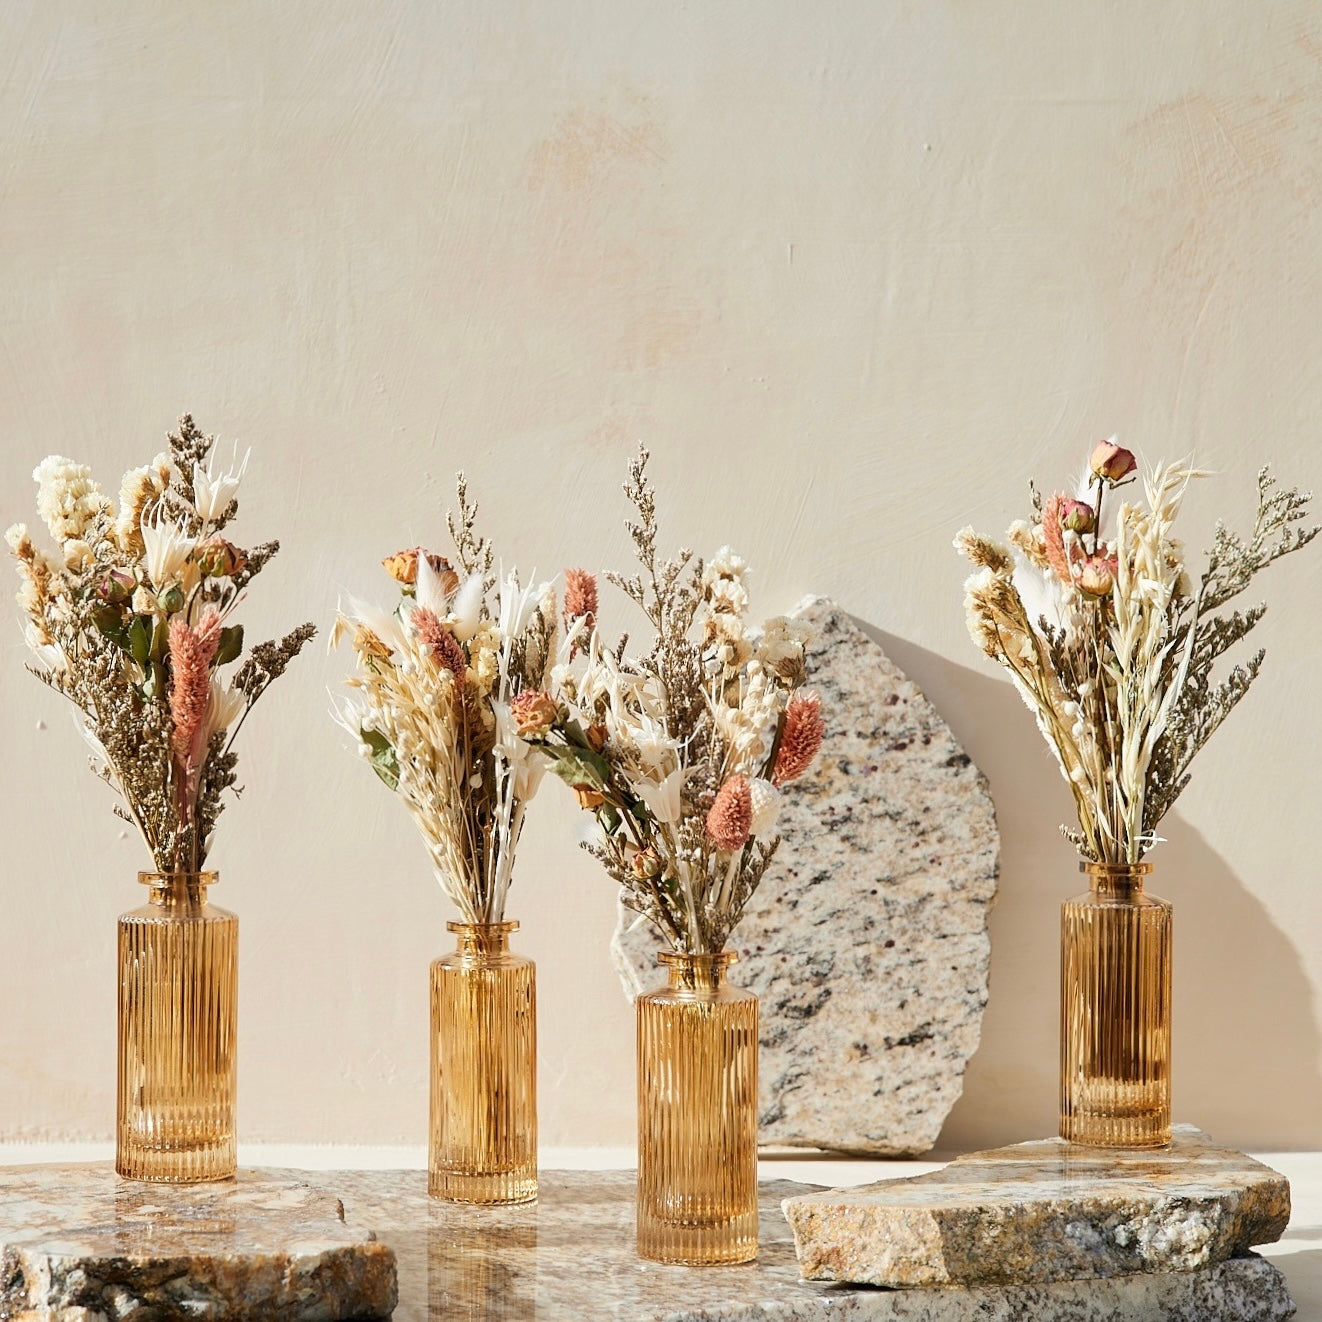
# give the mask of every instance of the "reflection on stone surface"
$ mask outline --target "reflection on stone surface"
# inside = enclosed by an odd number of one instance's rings
[[[1007,1322],[1115,1322],[1123,1318],[1177,1319],[1181,1322],[1277,1322],[1294,1310],[1280,1272],[1258,1257],[1238,1258],[1195,1272],[1045,1284],[894,1291],[800,1280],[789,1227],[779,1212],[780,1199],[812,1192],[812,1187],[779,1180],[761,1185],[760,1257],[754,1264],[689,1269],[644,1262],[634,1251],[634,1179],[631,1172],[541,1172],[539,1204],[505,1208],[462,1207],[428,1200],[423,1172],[342,1172],[324,1178],[343,1195],[349,1216],[372,1227],[399,1255],[400,1296],[395,1322],[437,1322],[448,1318],[558,1322],[617,1319],[623,1322]]]
[[[0,1318],[62,1319],[75,1322],[146,1322],[181,1316],[321,1322],[387,1316],[396,1302],[396,1273],[393,1253],[360,1224],[346,1224],[338,1195],[292,1175],[284,1178],[243,1170],[236,1179],[200,1185],[143,1185],[118,1178],[108,1163],[0,1168]]]
[[[1056,1280],[1195,1271],[1247,1253],[1251,1246],[1279,1240],[1290,1218],[1290,1193],[1285,1177],[1240,1152],[1214,1146],[1208,1136],[1190,1126],[1176,1126],[1168,1149],[1087,1148],[1051,1138],[968,1155],[931,1174],[787,1200],[784,1209],[794,1231],[805,1277],[899,1287]]]
[[[822,693],[826,736],[817,765],[784,791],[777,831],[785,841],[729,943],[741,956],[730,978],[760,997],[759,1123],[761,1142],[896,1155],[929,1150],[962,1089],[965,1065],[977,1047],[988,986],[988,912],[996,891],[999,838],[987,783],[933,705],[844,611],[829,601],[811,598],[794,613],[817,629],[808,651],[809,685]],[[631,997],[665,982],[655,960],[660,938],[623,909],[612,947],[625,989]]]

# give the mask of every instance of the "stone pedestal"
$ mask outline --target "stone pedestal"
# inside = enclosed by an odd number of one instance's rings
[[[394,1253],[369,1230],[348,1222],[337,1194],[295,1179],[242,1170],[235,1180],[199,1185],[145,1184],[118,1179],[109,1165],[16,1166],[0,1169],[0,1318],[8,1322],[160,1322],[172,1318],[321,1322],[388,1317],[398,1301]]]
[[[895,1287],[1012,1284],[1202,1271],[1246,1256],[1252,1246],[1279,1240],[1290,1216],[1289,1184],[1283,1176],[1241,1153],[1215,1146],[1207,1136],[1191,1126],[1176,1126],[1170,1148],[1149,1150],[1081,1147],[1054,1138],[967,1155],[932,1174],[788,1199],[783,1208],[794,1232],[799,1260],[805,1278]]]
[[[371,1223],[399,1255],[400,1299],[394,1322],[529,1322],[583,1322],[587,1319],[626,1319],[630,1322],[1027,1322],[1223,1322],[1279,1322],[1294,1309],[1280,1272],[1259,1257],[1238,1258],[1187,1273],[1020,1285],[886,1290],[801,1280],[789,1226],[778,1210],[782,1198],[810,1193],[812,1187],[783,1181],[762,1183],[759,1258],[749,1265],[709,1268],[664,1266],[637,1258],[634,1234],[634,1181],[632,1172],[542,1172],[539,1203],[490,1209],[441,1204],[426,1197],[425,1173],[417,1172],[343,1173],[330,1177],[352,1216]]]

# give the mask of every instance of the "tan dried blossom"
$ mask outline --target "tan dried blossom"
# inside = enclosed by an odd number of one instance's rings
[[[120,483],[119,510],[113,533],[116,543],[125,554],[139,560],[144,554],[145,548],[141,533],[142,522],[168,488],[171,478],[171,461],[167,454],[159,454],[151,465],[128,470]]]
[[[382,565],[397,582],[410,586],[416,583],[419,557],[425,554],[431,568],[440,578],[442,590],[449,596],[456,592],[460,584],[459,577],[448,560],[437,554],[427,552],[421,547],[413,547],[393,553],[382,560]]]

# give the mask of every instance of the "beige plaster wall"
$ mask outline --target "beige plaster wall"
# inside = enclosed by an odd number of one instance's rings
[[[637,437],[653,446],[668,538],[708,550],[732,541],[755,565],[755,601],[768,615],[823,591],[869,623],[942,708],[992,782],[1005,837],[986,1034],[943,1146],[1036,1136],[1055,1124],[1056,903],[1079,884],[1056,826],[1070,807],[1026,711],[965,638],[952,531],[969,520],[995,532],[1024,507],[1025,480],[1063,481],[1090,440],[1114,430],[1150,456],[1190,451],[1219,474],[1194,494],[1191,542],[1205,543],[1214,512],[1248,518],[1254,469],[1268,457],[1293,481],[1318,481],[1317,419],[1322,412],[1322,13],[1311,0],[667,4],[620,0],[510,4],[8,0],[0,17],[0,521],[32,517],[31,467],[50,450],[88,460],[107,482],[149,456],[179,410],[254,448],[240,530],[286,543],[248,603],[251,636],[309,617],[329,624],[339,593],[384,591],[374,563],[397,545],[439,539],[453,471],[463,464],[503,555],[542,570],[622,561],[623,465]],[[245,730],[241,771],[250,791],[222,823],[218,900],[242,914],[241,1129],[248,1140],[423,1141],[427,961],[444,946],[446,910],[405,812],[347,752],[326,711],[347,659],[316,648]],[[1272,572],[1262,682],[1203,758],[1158,855],[1158,888],[1177,903],[1177,1111],[1233,1142],[1314,1147],[1322,1137],[1322,905],[1315,826],[1322,759],[1317,554]],[[109,1136],[113,1077],[113,918],[136,902],[141,845],[121,831],[64,709],[28,677],[16,625],[0,630],[0,1138]],[[632,1135],[632,1021],[607,963],[612,889],[573,843],[569,796],[549,783],[528,829],[513,906],[541,968],[542,1138],[553,1144],[629,1143]]]

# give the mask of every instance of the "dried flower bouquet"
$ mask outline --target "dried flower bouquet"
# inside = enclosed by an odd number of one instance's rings
[[[646,653],[626,655],[627,638],[608,647],[597,628],[597,587],[592,576],[578,569],[566,573],[566,637],[572,660],[555,667],[550,693],[526,693],[514,709],[519,729],[595,818],[594,838],[584,844],[620,886],[624,904],[653,922],[675,950],[692,954],[720,953],[780,843],[769,835],[777,819],[781,786],[806,771],[821,745],[823,726],[818,695],[801,690],[808,628],[788,618],[773,619],[757,634],[747,628],[746,564],[725,547],[706,565],[685,549],[668,561],[658,558],[655,495],[645,472],[649,453],[641,448],[624,489],[638,516],[627,525],[642,573],[606,577],[640,607],[655,633]]]
[[[1156,465],[1142,477],[1143,501],[1104,502],[1104,495],[1135,479],[1137,460],[1112,439],[1097,445],[1077,495],[1056,492],[1044,502],[1034,490],[1034,519],[1011,525],[1008,548],[964,528],[954,544],[978,569],[966,583],[967,624],[976,644],[1007,669],[1060,764],[1077,804],[1078,828],[1061,828],[1086,860],[1111,864],[1138,863],[1157,840],[1157,827],[1190,780],[1190,762],[1257,678],[1264,655],[1260,650],[1216,682],[1211,675],[1217,660],[1261,620],[1265,605],[1221,613],[1267,564],[1310,543],[1319,528],[1299,528],[1312,497],[1293,488],[1280,490],[1265,467],[1258,475],[1258,510],[1252,534],[1245,540],[1218,524],[1205,569],[1196,586],[1186,570],[1184,547],[1173,533],[1188,483],[1202,474],[1186,464]]]
[[[17,562],[26,639],[38,660],[31,673],[68,698],[83,715],[79,725],[93,750],[92,768],[122,795],[115,812],[138,827],[160,873],[198,872],[206,860],[225,791],[236,786],[234,740],[250,709],[315,632],[311,624],[300,625],[283,639],[255,646],[227,685],[218,673],[243,653],[243,626],[227,622],[248,586],[279,549],[274,540],[244,551],[224,536],[238,511],[236,495],[248,458],[219,473],[214,465],[214,436],[205,436],[185,414],[165,453],[123,475],[118,508],[101,492],[87,467],[53,455],[35,469],[39,512],[60,550],[58,560],[39,547],[21,523],[5,535]]]
[[[356,692],[336,714],[383,782],[400,795],[427,843],[437,878],[467,924],[501,923],[526,807],[538,788],[544,768],[518,734],[512,711],[524,694],[541,691],[553,666],[558,632],[556,596],[551,582],[523,586],[514,570],[496,577],[492,545],[475,532],[477,506],[470,505],[463,475],[458,479],[458,518],[447,517],[458,565],[421,547],[397,552],[382,563],[400,589],[394,608],[385,611],[355,601],[339,617],[332,643],[350,637],[358,673],[347,682]]]

